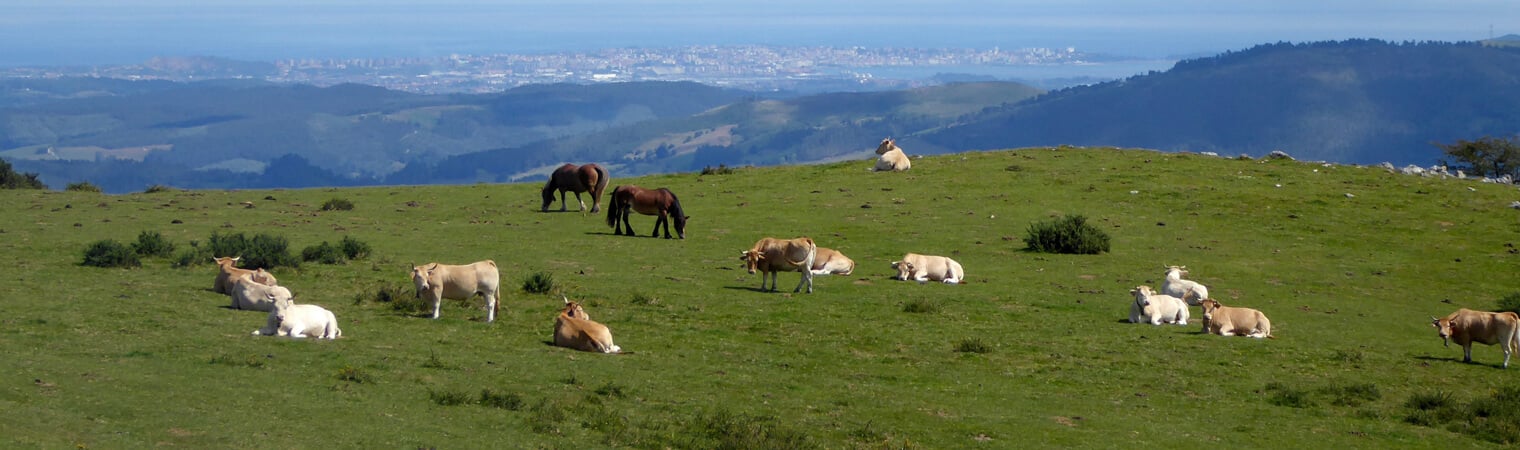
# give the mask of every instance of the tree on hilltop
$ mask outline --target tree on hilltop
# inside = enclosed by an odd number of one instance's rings
[[[1473,141],[1462,140],[1449,144],[1437,144],[1450,159],[1441,160],[1442,164],[1479,176],[1492,177],[1501,177],[1508,175],[1514,178],[1520,178],[1520,137],[1515,136],[1503,138],[1486,136]]]
[[[7,189],[47,189],[47,186],[38,179],[39,173],[21,173],[15,172],[11,164],[7,161],[0,159],[0,188]]]

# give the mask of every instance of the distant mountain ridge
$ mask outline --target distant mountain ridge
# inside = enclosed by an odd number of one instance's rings
[[[665,82],[529,86],[489,95],[418,95],[353,84],[330,87],[284,86],[245,80],[137,84],[97,80],[0,80],[0,155],[22,171],[40,172],[51,186],[87,179],[113,192],[136,190],[150,184],[211,188],[493,182],[534,179],[561,162],[600,162],[614,168],[614,176],[698,170],[708,166],[771,165],[872,158],[870,151],[884,137],[894,137],[911,155],[1038,146],[1085,145],[1258,155],[1281,149],[1296,158],[1358,164],[1432,164],[1442,156],[1434,144],[1520,132],[1520,48],[1470,43],[1391,43],[1372,39],[1298,44],[1279,43],[1179,62],[1171,70],[1049,92],[1011,82],[957,83],[900,91],[782,97],[686,83]]]

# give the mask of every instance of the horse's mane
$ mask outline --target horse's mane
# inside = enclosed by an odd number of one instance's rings
[[[686,216],[678,199],[674,192],[665,189],[671,198],[671,205],[669,213],[673,216],[672,220],[674,221],[677,228],[684,231],[684,227],[686,220]]]

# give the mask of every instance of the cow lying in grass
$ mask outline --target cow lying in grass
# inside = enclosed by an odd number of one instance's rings
[[[235,309],[262,311],[270,311],[274,308],[274,304],[277,299],[284,299],[288,300],[293,297],[291,292],[285,287],[268,285],[258,282],[261,274],[268,276],[264,269],[259,269],[252,274],[245,274],[238,278],[231,289],[229,295],[231,299],[231,307]]]
[[[498,292],[500,281],[498,268],[493,260],[484,260],[466,265],[445,265],[434,262],[413,268],[412,277],[418,298],[424,298],[432,303],[432,319],[439,318],[442,299],[467,300],[478,294],[486,300],[487,322],[493,322],[498,310]]]
[[[560,314],[556,317],[554,335],[554,345],[584,351],[606,353],[621,353],[620,347],[614,344],[610,331],[605,325],[592,321],[589,316],[579,304],[564,298],[565,305]]]
[[[1203,332],[1225,336],[1241,335],[1256,338],[1272,338],[1270,322],[1262,312],[1251,308],[1231,307],[1224,306],[1212,299],[1206,299],[1201,302],[1203,313]]]
[[[873,171],[905,171],[911,168],[911,161],[902,149],[896,145],[894,140],[890,138],[885,138],[879,145],[875,152],[876,154],[880,155],[878,160],[874,167]]]
[[[1207,288],[1200,283],[1194,281],[1181,279],[1189,274],[1185,266],[1167,266],[1164,271],[1165,277],[1161,287],[1161,293],[1179,298],[1191,305],[1200,305],[1203,300],[1210,297]]]
[[[1443,318],[1432,317],[1432,326],[1438,329],[1438,334],[1443,340],[1443,345],[1449,346],[1450,342],[1454,340],[1464,349],[1464,362],[1471,362],[1471,349],[1474,342],[1489,345],[1499,344],[1505,356],[1502,367],[1507,368],[1512,353],[1520,349],[1520,316],[1513,312],[1490,312],[1476,311],[1463,308]]]
[[[1130,323],[1136,323],[1147,322],[1157,326],[1166,323],[1180,325],[1186,325],[1190,314],[1188,306],[1183,300],[1173,296],[1154,293],[1150,287],[1142,285],[1130,291],[1135,300],[1132,304],[1130,314]]]
[[[242,269],[235,266],[241,257],[212,257],[213,260],[220,269],[215,279],[213,289],[216,293],[230,294],[233,286],[239,278],[245,275],[254,275],[257,282],[265,285],[276,286],[278,281],[269,273],[261,270]]]
[[[898,272],[893,278],[901,280],[910,280],[922,282],[931,281],[939,281],[949,284],[957,284],[964,281],[965,273],[961,265],[952,259],[943,256],[923,255],[912,253],[906,253],[902,260],[891,263],[891,267]]]
[[[317,305],[303,304],[297,305],[289,298],[273,299],[273,308],[269,314],[265,327],[253,331],[251,335],[260,336],[272,335],[296,338],[312,337],[322,339],[336,339],[342,334],[333,313]]]
[[[840,252],[835,250],[823,247],[816,247],[816,254],[810,271],[815,275],[829,275],[833,274],[846,275],[850,275],[853,271],[855,264],[852,260]]]

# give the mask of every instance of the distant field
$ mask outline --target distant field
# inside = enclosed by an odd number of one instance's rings
[[[1411,397],[1443,394],[1464,402],[1520,387],[1520,366],[1503,371],[1498,347],[1476,346],[1473,364],[1462,364],[1460,347],[1443,348],[1428,319],[1460,308],[1493,309],[1498,298],[1520,291],[1520,212],[1508,207],[1520,194],[1513,186],[1392,174],[1383,169],[1113,149],[1041,148],[927,157],[904,173],[870,173],[871,161],[739,170],[729,175],[678,174],[611,181],[674,190],[692,217],[685,241],[613,236],[602,215],[538,212],[540,183],[252,191],[187,191],[111,196],[73,192],[0,190],[0,267],[0,353],[0,445],[6,448],[607,448],[1028,448],[1035,447],[1292,448],[1501,447],[1456,426],[1411,424]],[[274,234],[288,238],[293,250],[352,237],[373,246],[373,256],[341,266],[313,264],[273,270],[299,301],[334,310],[345,334],[335,342],[249,336],[266,315],[227,309],[227,297],[210,291],[215,268],[208,262],[182,269],[154,257],[135,270],[80,267],[84,248],[101,238],[130,243],[143,231],[158,231],[183,249],[216,233]],[[1184,265],[1224,304],[1262,309],[1272,320],[1275,340],[1200,335],[1197,321],[1185,327],[1128,324],[1129,289],[1160,283],[1162,264]],[[491,258],[502,268],[502,316],[486,324],[482,301],[446,302],[438,321],[365,299],[384,287],[410,286],[408,268],[429,261],[462,263]],[[759,292],[760,278],[741,269],[738,255],[760,237],[807,235],[859,263],[853,276],[817,277],[815,294],[790,294],[798,275],[782,274],[782,293]],[[1021,240],[1030,224],[1065,214],[1082,214],[1112,237],[1112,253],[1078,256],[1027,253]],[[561,294],[583,302],[592,317],[609,326],[626,355],[586,354],[547,345]],[[968,283],[959,286],[892,281],[888,263],[908,252],[951,256],[965,265]],[[525,294],[521,282],[538,271],[554,276],[552,294]],[[335,197],[354,202],[352,211],[319,211]],[[647,234],[655,219],[635,215],[634,228]]]

